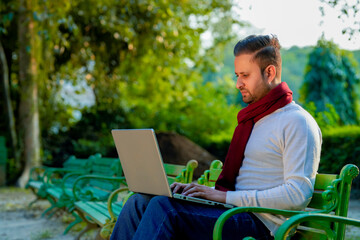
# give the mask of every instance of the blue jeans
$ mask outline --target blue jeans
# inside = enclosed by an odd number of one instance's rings
[[[153,239],[192,239],[197,240],[208,239],[212,239],[213,228],[218,217],[227,209],[188,202],[161,196],[153,196],[141,194],[134,194],[127,202],[123,208],[118,218],[110,239],[113,240],[127,239],[125,240],[134,239],[144,240]],[[269,231],[257,217],[250,213],[242,213],[232,217],[225,223],[223,231],[223,239],[241,239],[248,236],[251,236],[257,239],[272,239]]]

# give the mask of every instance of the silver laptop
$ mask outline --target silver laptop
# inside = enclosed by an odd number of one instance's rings
[[[209,205],[220,206],[233,209],[234,205],[217,202],[199,198],[185,196],[180,194],[172,193],[168,181],[164,168],[163,162],[155,134],[154,129],[113,129],[112,133],[118,154],[129,189],[134,192],[165,196]]]

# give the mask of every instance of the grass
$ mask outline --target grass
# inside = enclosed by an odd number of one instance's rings
[[[49,239],[53,237],[53,233],[49,230],[45,230],[43,231],[31,236],[31,240],[38,240]]]
[[[25,189],[17,187],[0,187],[0,194],[13,193],[30,193],[32,192],[28,189]]]
[[[26,207],[23,203],[22,199],[19,198],[27,198],[24,196],[31,196],[31,191],[27,189],[23,189],[15,187],[1,187],[0,190],[0,210],[3,211],[8,211],[24,209]],[[8,200],[11,199],[11,201]]]

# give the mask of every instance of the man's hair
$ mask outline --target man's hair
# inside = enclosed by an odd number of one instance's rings
[[[276,67],[277,77],[281,72],[281,60],[280,49],[281,47],[278,38],[274,35],[268,36],[270,35],[250,35],[244,39],[239,41],[234,48],[234,56],[238,56],[242,54],[254,54],[253,59],[259,66],[262,74],[264,75],[265,68],[270,65],[274,65]]]

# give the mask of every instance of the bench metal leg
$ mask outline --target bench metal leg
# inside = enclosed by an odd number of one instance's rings
[[[70,229],[76,225],[77,224],[82,222],[83,221],[81,217],[77,214],[74,212],[70,213],[75,217],[75,220],[69,224],[63,233],[64,235],[68,233]]]
[[[98,226],[94,224],[94,226],[90,224],[86,224],[88,225],[75,237],[75,240],[80,240],[81,236],[87,232],[88,231],[92,229],[98,228],[96,227]]]
[[[79,234],[75,239],[78,240],[80,240],[80,238],[83,234],[92,229],[95,229],[99,227],[96,223],[90,222],[82,212],[78,212],[78,213],[82,220],[86,222],[87,225],[86,226]]]
[[[111,235],[113,230],[116,223],[116,220],[118,219],[112,219],[108,220],[105,224],[100,230],[100,236],[104,239],[109,239]]]
[[[51,206],[45,210],[42,214],[42,217],[46,216],[49,212],[50,213],[47,217],[47,218],[51,218],[53,215],[58,209],[54,209],[57,207],[54,205]],[[53,211],[54,210],[56,211]]]
[[[36,199],[30,202],[28,206],[29,209],[33,204],[39,200],[46,199],[46,191],[42,190],[45,188],[36,189],[29,187],[28,187],[36,197]]]
[[[95,236],[95,240],[103,240],[111,238],[110,237],[110,235],[108,238],[104,238],[102,237],[100,231],[101,233],[100,229],[97,233],[96,238]]]
[[[28,204],[28,208],[31,208],[32,205],[39,200],[41,199],[37,196],[36,195],[36,199],[32,201]]]
[[[42,218],[43,217],[50,212],[55,208],[56,208],[56,203],[54,199],[50,197],[47,197],[47,200],[50,202],[51,206],[45,210],[42,214]],[[51,214],[49,218],[48,216],[49,219],[53,214]]]

